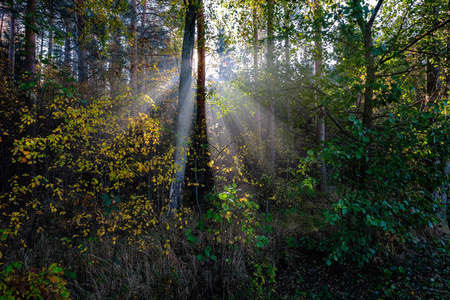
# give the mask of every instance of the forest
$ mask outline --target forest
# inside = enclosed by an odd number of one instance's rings
[[[448,194],[450,190],[450,1],[438,0],[2,0],[0,10],[0,299],[441,299],[450,299],[450,263]]]

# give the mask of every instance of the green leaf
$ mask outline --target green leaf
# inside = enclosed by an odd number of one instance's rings
[[[257,247],[262,248],[264,247],[264,243],[261,241],[257,241],[256,244]]]
[[[72,279],[77,279],[77,277],[76,273],[72,272],[69,271],[68,273],[67,271],[67,275]]]

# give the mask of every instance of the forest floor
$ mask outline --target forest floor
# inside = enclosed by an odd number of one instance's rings
[[[279,276],[275,290],[276,298],[280,297],[286,299],[450,299],[450,251],[449,236],[431,241],[414,243],[405,246],[405,250],[379,258],[361,268],[356,265],[334,263],[329,267],[326,262],[326,255],[320,252],[299,250],[291,260],[282,262],[278,270]]]

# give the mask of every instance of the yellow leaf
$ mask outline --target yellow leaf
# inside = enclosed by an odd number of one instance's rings
[[[7,135],[5,136],[10,135],[6,132],[3,132],[3,135]]]

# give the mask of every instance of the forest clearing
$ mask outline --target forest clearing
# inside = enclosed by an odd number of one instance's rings
[[[25,299],[450,299],[450,260],[448,195],[450,191],[450,2],[438,0],[238,0],[6,0],[0,2],[0,299]]]

